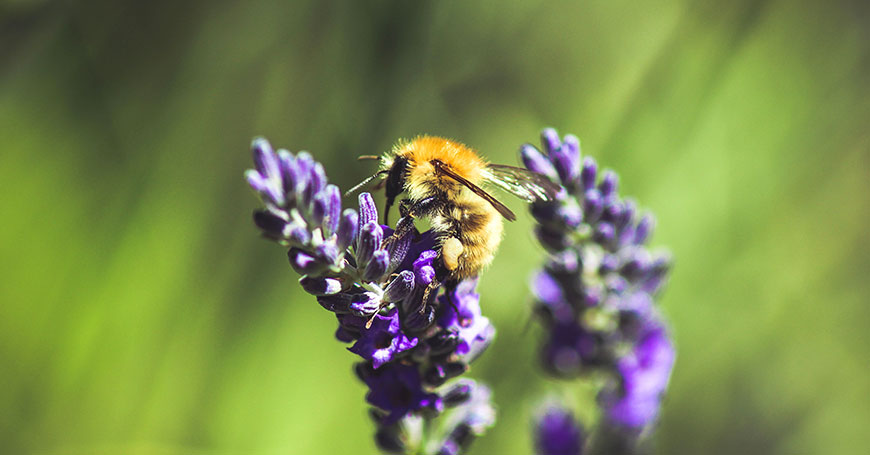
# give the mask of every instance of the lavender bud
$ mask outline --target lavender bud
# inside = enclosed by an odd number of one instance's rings
[[[543,225],[537,225],[535,228],[535,233],[539,241],[548,251],[555,252],[560,251],[570,246],[570,239],[564,235],[562,231],[558,229],[554,229]]]
[[[548,158],[543,155],[537,148],[529,144],[524,144],[521,148],[520,152],[523,163],[529,170],[540,173],[548,177],[554,181],[558,181],[558,176],[557,172]]]
[[[270,143],[265,138],[257,137],[252,142],[252,154],[256,169],[261,175],[267,179],[278,179],[280,176],[280,168],[277,159]]]
[[[440,356],[446,353],[454,351],[461,340],[458,332],[454,330],[441,330],[427,341],[432,356]]]
[[[466,403],[471,397],[474,384],[469,381],[464,381],[460,380],[445,393],[443,397],[443,402],[446,407],[454,407],[458,405]]]
[[[287,221],[274,213],[267,210],[258,210],[253,213],[254,222],[265,234],[272,238],[282,238],[285,226],[287,225]]]
[[[535,425],[535,437],[536,455],[581,455],[583,451],[584,435],[581,427],[571,412],[557,405],[553,405],[548,407],[538,419]]]
[[[308,245],[311,240],[311,232],[304,226],[299,225],[297,222],[286,225],[283,234],[292,244],[299,246]]]
[[[595,160],[591,157],[586,157],[583,162],[580,179],[582,184],[583,190],[587,192],[595,187],[597,175],[597,166]]]
[[[326,264],[333,265],[337,264],[340,253],[336,245],[330,242],[326,242],[328,243],[323,243],[315,247],[315,256]]]
[[[291,248],[288,252],[288,258],[293,269],[298,273],[302,275],[312,274],[313,275],[317,274],[328,268],[328,264],[318,259],[306,252],[298,248]]]
[[[359,219],[360,227],[371,222],[377,224],[378,220],[378,215],[376,206],[370,193],[365,192],[359,194],[358,198],[359,206]]]
[[[389,253],[385,250],[378,250],[373,253],[371,260],[366,267],[362,276],[363,280],[371,282],[379,282],[381,278],[385,275],[389,264]]]
[[[600,222],[596,227],[595,231],[593,235],[593,239],[598,243],[605,245],[610,245],[613,241],[615,234],[613,226],[609,223],[605,222]]]
[[[577,204],[564,204],[559,207],[557,216],[561,224],[570,229],[575,229],[579,227],[583,220],[583,212]]]
[[[584,217],[587,223],[593,223],[598,220],[602,213],[604,204],[600,192],[596,189],[589,189],[584,195],[583,205]]]
[[[272,201],[272,197],[270,194],[269,182],[256,170],[247,170],[244,174],[247,181],[249,185],[256,191],[262,195],[267,197]]]
[[[340,314],[349,312],[349,306],[352,300],[351,294],[341,293],[337,293],[338,294],[321,295],[317,297],[318,303],[326,310]]]
[[[602,256],[600,263],[598,271],[601,276],[614,272],[619,266],[619,258],[612,254],[606,254]]]
[[[338,230],[341,213],[341,194],[339,188],[334,185],[330,184],[320,193],[326,195],[326,201],[325,214],[323,219],[322,226],[324,237],[332,236]]]
[[[553,150],[550,154],[550,158],[553,163],[561,181],[567,186],[573,186],[574,181],[580,172],[579,140],[574,136],[566,136],[565,141],[559,149]]]
[[[552,128],[545,128],[541,133],[541,142],[544,148],[544,152],[548,155],[552,155],[552,153],[562,147],[562,143],[556,130]]]
[[[618,183],[618,176],[612,171],[608,170],[603,173],[602,181],[599,183],[598,188],[601,194],[604,199],[608,199],[612,196],[614,196],[617,189]]]
[[[353,242],[357,236],[358,224],[358,213],[352,209],[347,209],[342,213],[337,232],[336,243],[337,248],[341,251],[345,251]]]
[[[379,247],[383,239],[383,231],[380,225],[373,222],[368,222],[362,226],[359,233],[359,237],[357,245],[356,256],[358,267],[363,268],[369,263],[374,253]]]
[[[303,289],[310,294],[317,296],[335,294],[341,291],[342,286],[340,281],[334,278],[327,278],[303,276],[299,281],[299,282]]]
[[[302,203],[304,205],[310,204],[314,197],[325,188],[327,179],[326,178],[324,169],[321,163],[315,161],[309,172],[308,185],[302,193],[303,196]]]
[[[289,151],[281,148],[278,152],[279,166],[281,171],[282,183],[283,192],[290,198],[295,198],[296,183],[299,179],[297,165],[296,167],[295,159]]]
[[[623,200],[622,211],[619,217],[615,221],[615,223],[617,230],[622,231],[627,226],[631,223],[635,215],[637,208],[637,203],[632,199],[628,198]]]
[[[388,285],[384,292],[384,301],[389,302],[396,302],[404,299],[414,290],[414,273],[408,270],[404,270]]]
[[[654,227],[655,223],[654,217],[650,214],[645,214],[639,221],[635,230],[635,235],[633,241],[634,245],[642,245],[647,239],[650,235]]]
[[[388,250],[391,259],[388,268],[387,273],[390,273],[398,267],[404,260],[410,247],[413,235],[406,235],[391,243]]]
[[[295,176],[295,190],[296,194],[301,196],[309,186],[310,173],[312,168],[314,167],[314,161],[312,156],[306,152],[300,152],[296,155],[295,166],[296,171]],[[307,202],[300,201],[299,205],[307,205]]]
[[[614,198],[605,199],[603,211],[601,216],[601,220],[608,222],[613,225],[615,225],[617,220],[621,217],[623,211],[623,207],[622,202]]]
[[[314,196],[311,205],[309,215],[307,219],[309,227],[313,229],[322,225],[327,209],[328,201],[328,197],[323,191]]]

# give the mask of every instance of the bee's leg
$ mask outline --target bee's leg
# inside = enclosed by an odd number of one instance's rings
[[[434,197],[428,197],[416,202],[406,199],[400,201],[399,208],[401,216],[392,235],[384,240],[384,248],[388,247],[397,240],[407,235],[416,229],[414,225],[414,218],[427,215],[439,207],[439,201]]]
[[[420,307],[419,313],[424,313],[426,309],[430,302],[430,299],[434,298],[437,293],[438,288],[441,284],[441,283],[436,276],[429,284],[424,291],[422,299],[422,304]]]

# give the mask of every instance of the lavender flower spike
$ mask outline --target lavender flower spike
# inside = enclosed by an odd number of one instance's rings
[[[347,349],[361,359],[356,366],[357,376],[370,388],[365,399],[372,407],[371,415],[376,424],[375,443],[389,453],[459,453],[495,421],[488,388],[470,379],[457,379],[488,346],[495,335],[495,328],[480,312],[479,295],[475,292],[476,280],[465,281],[441,296],[436,288],[434,303],[423,302],[422,295],[434,278],[435,234],[431,232],[399,238],[387,248],[383,241],[394,233],[391,227],[378,224],[378,211],[370,194],[359,195],[359,211],[349,208],[342,210],[340,189],[329,183],[322,165],[306,152],[274,151],[266,139],[258,138],[251,144],[255,167],[245,173],[248,183],[259,195],[265,207],[254,212],[254,222],[264,236],[286,247],[290,266],[302,276],[298,283],[325,309],[335,314],[338,324],[335,336],[340,342],[353,344]],[[428,425],[441,431],[415,432],[416,424],[443,418],[446,425]]]
[[[535,297],[535,313],[543,326],[545,339],[541,351],[541,360],[545,370],[553,376],[568,379],[594,372],[601,372],[607,381],[597,397],[603,411],[602,428],[608,428],[607,437],[622,440],[609,442],[608,447],[627,447],[630,454],[641,441],[636,437],[654,426],[669,380],[675,356],[674,346],[662,317],[653,303],[666,279],[671,260],[667,253],[649,251],[645,246],[654,224],[651,214],[638,214],[634,200],[619,198],[618,177],[614,171],[600,172],[594,158],[581,158],[578,138],[569,135],[560,140],[553,129],[542,132],[542,152],[527,143],[519,152],[529,170],[547,170],[546,175],[567,189],[558,200],[532,203],[531,211],[538,224],[535,230],[540,242],[551,254],[533,280],[532,286]]]
[[[545,406],[536,419],[534,433],[535,455],[582,455],[584,451],[585,436],[582,428],[571,411],[554,403]]]

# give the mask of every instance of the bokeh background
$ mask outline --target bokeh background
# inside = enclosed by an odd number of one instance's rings
[[[516,164],[518,147],[548,125],[581,136],[583,151],[621,174],[621,190],[658,215],[654,245],[670,248],[677,265],[661,301],[678,343],[678,358],[654,446],[660,454],[864,454],[870,444],[870,247],[867,239],[870,189],[870,9],[865,1],[588,1],[416,2],[402,1],[94,1],[0,0],[0,452],[7,454],[374,454],[363,388],[350,371],[354,356],[333,340],[334,319],[301,291],[281,249],[259,237],[249,217],[258,202],[241,175],[251,164],[248,148],[253,135],[267,135],[276,146],[309,150],[325,164],[331,179],[345,189],[373,171],[353,157],[385,151],[396,138],[427,132],[463,140],[497,163]],[[509,225],[501,252],[481,283],[484,310],[500,330],[497,341],[470,373],[493,386],[500,413],[498,425],[472,447],[474,454],[529,454],[528,415],[539,397],[557,387],[536,369],[537,331],[525,329],[529,314],[527,280],[544,252],[534,244],[528,215]],[[591,412],[588,390],[573,384],[567,393],[585,416]],[[520,201],[506,200],[522,214]]]

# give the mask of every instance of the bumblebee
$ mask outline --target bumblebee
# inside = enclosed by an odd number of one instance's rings
[[[473,150],[462,143],[435,136],[419,136],[409,141],[400,141],[380,158],[380,170],[348,192],[352,192],[376,179],[381,178],[376,188],[385,187],[386,205],[383,220],[387,223],[389,212],[399,194],[406,193],[408,197],[399,202],[400,219],[392,236],[384,240],[389,243],[416,230],[414,224],[416,218],[428,218],[432,228],[437,234],[438,257],[435,262],[436,277],[426,290],[424,297],[425,303],[431,290],[442,284],[451,287],[464,279],[476,276],[491,262],[502,238],[502,218],[512,221],[516,220],[515,214],[484,189],[482,185],[496,186],[529,202],[554,199],[561,187],[543,175],[522,168],[488,163]],[[374,155],[359,158],[377,159]]]

